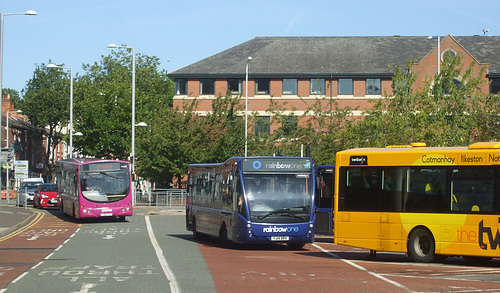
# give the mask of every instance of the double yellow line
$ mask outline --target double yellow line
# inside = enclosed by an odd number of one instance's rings
[[[25,226],[5,236],[0,238],[0,242],[4,241],[17,235],[23,232],[37,224],[44,216],[45,214],[42,212],[34,210],[31,211],[37,214],[35,218],[35,219]]]

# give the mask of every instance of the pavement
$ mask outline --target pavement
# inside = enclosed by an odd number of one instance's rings
[[[13,205],[7,205],[3,203],[0,206],[0,238],[11,233],[16,230],[28,224],[36,218],[37,214],[33,210],[29,208],[25,209],[24,207],[17,207]]]

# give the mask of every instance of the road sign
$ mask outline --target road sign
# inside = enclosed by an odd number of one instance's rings
[[[25,160],[21,161],[15,161],[15,178],[18,179],[23,179],[28,178],[28,171],[29,161]]]

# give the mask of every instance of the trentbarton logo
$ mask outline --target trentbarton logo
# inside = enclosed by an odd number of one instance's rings
[[[263,232],[268,233],[283,233],[298,232],[300,228],[296,227],[281,227],[273,226],[275,227],[268,226],[270,227],[265,227],[263,228]]]
[[[351,156],[350,159],[350,165],[367,165],[367,156]]]

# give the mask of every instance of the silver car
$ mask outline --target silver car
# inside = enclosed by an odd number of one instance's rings
[[[43,182],[23,182],[17,193],[17,198],[16,202],[17,206],[23,206],[26,204],[33,204],[34,197],[34,193],[37,188]]]

